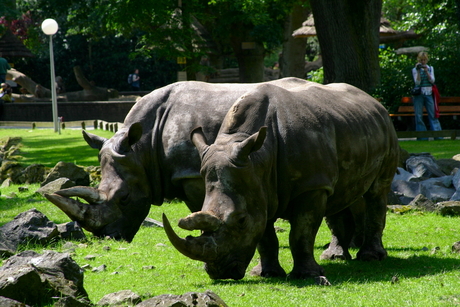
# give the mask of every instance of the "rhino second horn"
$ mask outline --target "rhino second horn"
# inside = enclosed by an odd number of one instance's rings
[[[107,198],[106,194],[94,188],[85,186],[78,186],[74,187],[57,191],[55,194],[65,197],[79,197],[85,200],[90,203],[95,204],[99,204],[104,203],[107,199]]]
[[[209,231],[213,232],[218,230],[222,223],[222,221],[214,215],[206,212],[198,211],[200,212],[195,212],[184,218],[179,220],[178,226],[184,229],[189,230],[196,230]]]
[[[196,237],[189,236],[185,239],[180,238],[175,232],[172,228],[168,219],[165,214],[162,215],[163,221],[164,229],[170,241],[176,249],[184,255],[194,260],[197,260],[205,262],[210,262],[214,261],[217,257],[217,245],[213,238],[208,236],[204,236]]]

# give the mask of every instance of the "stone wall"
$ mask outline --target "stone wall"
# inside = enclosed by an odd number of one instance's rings
[[[64,121],[70,121],[91,120],[98,119],[110,122],[122,122],[135,102],[133,101],[96,101],[92,102],[58,102],[58,116],[63,118]],[[0,121],[35,121],[52,122],[52,107],[51,102],[35,102],[33,103],[0,103]]]

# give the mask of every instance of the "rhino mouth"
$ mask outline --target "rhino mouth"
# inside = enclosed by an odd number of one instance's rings
[[[165,231],[170,241],[177,250],[186,256],[194,260],[205,262],[205,269],[211,279],[231,279],[238,280],[243,278],[248,264],[238,258],[242,256],[239,253],[235,255],[229,255],[219,248],[217,241],[219,240],[223,224],[222,221],[212,214],[198,211],[179,221],[179,227],[189,230],[201,230],[202,232],[199,237],[188,236],[184,239],[179,237],[172,228],[168,219],[163,213],[163,223]]]
[[[240,261],[234,260],[228,260],[217,263],[205,263],[205,269],[211,279],[230,279],[239,280],[244,278],[247,265]],[[222,263],[229,263],[223,266]]]
[[[105,193],[94,188],[83,186],[78,186],[67,189],[63,189],[52,194],[45,194],[45,196],[48,200],[59,208],[72,220],[78,222],[81,227],[95,234],[100,233],[108,225],[113,223],[122,217],[121,211],[109,204]],[[113,235],[120,236],[116,232],[114,228]],[[85,200],[86,202],[81,202],[78,198]],[[76,197],[78,199],[73,199],[72,197]]]

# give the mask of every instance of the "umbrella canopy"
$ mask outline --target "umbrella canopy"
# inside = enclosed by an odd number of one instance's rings
[[[308,19],[302,23],[302,27],[301,27],[297,29],[293,32],[292,36],[296,38],[309,37],[316,36],[316,30],[314,24],[314,19],[312,15],[310,15]],[[390,22],[384,18],[381,18],[379,32],[381,37],[386,36],[393,36],[398,34],[398,31],[395,30],[390,27]]]
[[[0,51],[4,57],[35,57],[25,46],[10,30],[6,30],[6,31],[2,37],[0,37]]]

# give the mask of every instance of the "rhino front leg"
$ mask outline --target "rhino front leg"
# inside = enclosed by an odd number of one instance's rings
[[[294,208],[290,216],[291,230],[289,238],[291,251],[293,257],[294,263],[293,269],[289,275],[289,278],[302,279],[320,276],[324,276],[324,269],[318,264],[314,258],[314,246],[315,238],[322,221],[325,211],[327,199],[326,191],[322,190],[310,191],[303,194],[292,200],[291,204]]]
[[[251,275],[255,276],[268,277],[285,277],[286,273],[279,263],[279,243],[274,227],[274,221],[268,221],[264,234],[259,243],[257,247],[260,256],[260,260],[258,265],[251,270]]]

